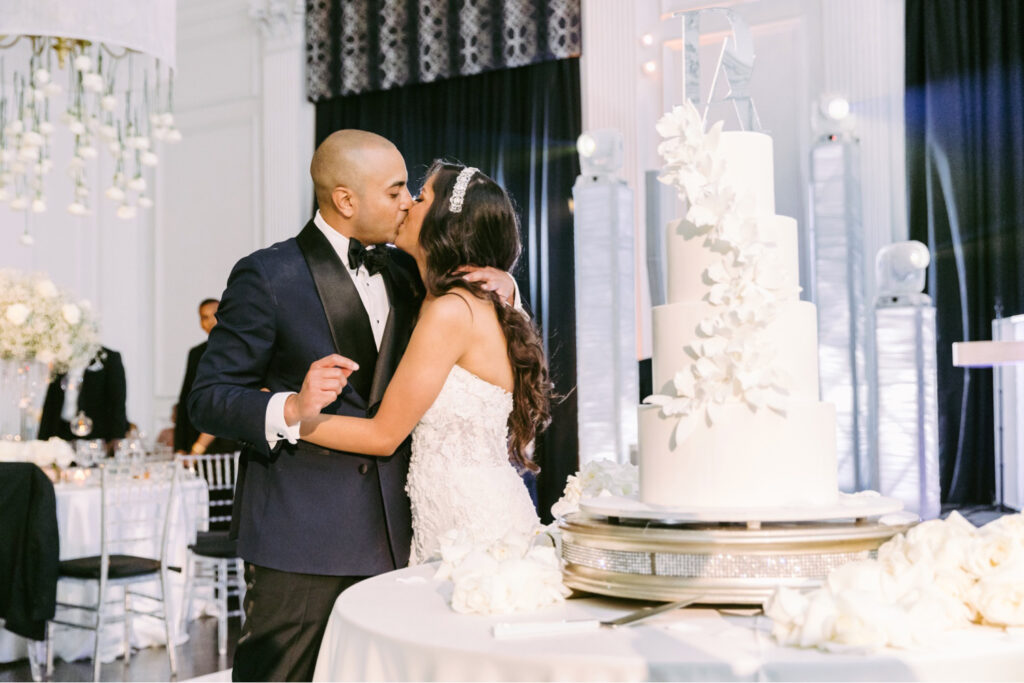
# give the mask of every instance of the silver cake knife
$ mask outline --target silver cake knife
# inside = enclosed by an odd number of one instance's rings
[[[603,628],[615,628],[638,623],[651,617],[688,606],[699,601],[702,596],[699,596],[654,607],[646,607],[613,620],[604,621],[594,620],[574,620],[550,622],[501,622],[493,626],[493,634],[496,639],[507,639],[580,633],[593,631]]]

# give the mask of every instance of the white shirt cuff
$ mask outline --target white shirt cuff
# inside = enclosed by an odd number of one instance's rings
[[[513,303],[513,307],[517,309],[522,312],[524,311],[523,305],[517,281],[513,277],[514,290]]]
[[[287,425],[284,413],[285,404],[287,397],[297,392],[277,392],[271,398],[267,406],[265,422],[265,435],[269,446],[272,450],[280,439],[285,439],[292,444],[296,443],[300,435],[300,422],[293,426]]]

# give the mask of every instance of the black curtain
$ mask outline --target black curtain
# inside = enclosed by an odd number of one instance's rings
[[[313,102],[377,90],[387,90],[398,87],[579,56],[581,47],[581,0],[306,0],[307,97]]]
[[[940,463],[943,500],[955,504],[991,503],[994,495],[994,456],[992,370],[968,370],[952,367],[952,342],[991,339],[991,320],[1000,312],[1005,316],[1024,313],[1024,116],[1024,4],[1016,0],[906,0],[906,122],[910,237],[928,244],[934,258],[928,274],[928,291],[937,306]]]
[[[561,495],[567,476],[577,470],[578,454],[575,384],[575,315],[573,225],[570,202],[572,185],[580,170],[574,144],[581,131],[579,60],[567,59],[442,81],[321,101],[316,106],[316,144],[336,130],[353,127],[378,133],[393,141],[405,156],[412,190],[416,194],[431,161],[441,157],[478,167],[507,189],[520,210],[524,251],[514,275],[543,336],[556,392],[566,397],[553,406],[551,427],[538,439],[535,459],[543,469],[538,479],[539,512],[546,521],[550,519],[550,507]]]

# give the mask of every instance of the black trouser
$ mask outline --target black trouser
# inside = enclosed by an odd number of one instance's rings
[[[321,643],[332,608],[339,594],[365,577],[338,577],[285,572],[245,563],[246,592],[243,607],[246,615],[234,656],[232,677],[234,681],[311,681]]]

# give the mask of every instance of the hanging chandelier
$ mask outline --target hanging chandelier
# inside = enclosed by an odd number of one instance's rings
[[[0,201],[16,212],[41,213],[62,203],[71,215],[90,215],[95,205],[94,194],[101,193],[117,204],[116,215],[126,220],[135,217],[138,209],[153,206],[145,171],[158,165],[157,143],[181,140],[172,112],[175,35],[175,0],[7,0],[0,21]],[[51,200],[47,193],[48,177],[59,164],[65,167],[73,188],[69,197]],[[32,242],[26,227],[25,242]]]

